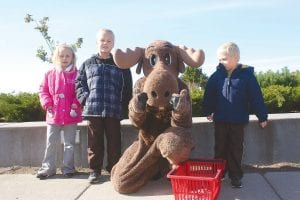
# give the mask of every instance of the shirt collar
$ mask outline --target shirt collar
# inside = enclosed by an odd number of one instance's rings
[[[65,71],[70,72],[72,69],[73,68],[73,64],[69,65],[65,70]]]

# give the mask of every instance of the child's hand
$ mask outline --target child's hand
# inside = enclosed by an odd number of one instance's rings
[[[213,119],[213,114],[212,114],[208,116],[207,115],[207,119],[210,121],[214,120]]]
[[[261,128],[265,128],[267,125],[267,121],[263,121],[265,122],[260,122],[260,124],[259,124]]]
[[[53,113],[52,106],[48,106],[47,109],[47,115],[52,118],[53,117]]]
[[[70,116],[73,117],[77,117],[77,112],[76,111],[78,107],[74,102],[71,106]]]

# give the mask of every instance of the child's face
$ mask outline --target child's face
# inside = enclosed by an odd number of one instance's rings
[[[102,33],[98,39],[97,44],[98,50],[100,54],[105,53],[105,54],[110,53],[112,49],[114,46],[114,39],[112,34],[107,32],[102,32]]]
[[[225,53],[224,53],[220,55],[219,56],[219,63],[223,64],[225,67],[227,71],[232,71],[237,67],[239,59],[238,60],[238,56],[230,56]]]
[[[71,50],[67,48],[64,48],[60,50],[58,56],[58,63],[62,68],[66,68],[67,67],[72,63],[73,55],[72,51]]]

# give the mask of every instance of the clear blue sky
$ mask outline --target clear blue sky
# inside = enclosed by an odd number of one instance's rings
[[[300,0],[253,0],[249,1],[237,0],[167,0],[163,1],[159,0],[146,1],[138,0],[127,1],[105,0],[79,0],[23,1],[7,0],[1,2],[0,13],[0,68],[1,72],[0,85],[0,92],[37,92],[39,84],[45,71],[53,67],[44,63],[35,57],[36,49],[41,45],[46,47],[43,39],[39,32],[33,29],[33,24],[24,24],[24,16],[31,13],[36,20],[46,16],[50,18],[49,27],[49,35],[58,42],[73,42],[80,36],[84,39],[82,48],[77,51],[78,60],[77,64],[78,68],[83,61],[96,52],[95,36],[98,29],[104,27],[112,29],[116,36],[115,48],[133,48],[137,46],[143,47],[156,39],[167,40],[174,44],[203,49],[206,54],[206,61],[202,67],[204,72],[209,75],[213,72],[217,63],[216,50],[222,42],[233,41],[239,45],[241,52],[241,63],[254,66],[256,71],[279,70],[286,65],[291,71],[300,70]],[[133,68],[134,80],[138,79]]]

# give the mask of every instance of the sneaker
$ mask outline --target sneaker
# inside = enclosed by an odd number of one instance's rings
[[[72,178],[74,175],[74,173],[65,173],[63,176],[67,178]]]
[[[49,177],[51,176],[45,173],[38,173],[36,177],[40,179],[40,180],[44,180],[48,178]]]
[[[100,173],[96,172],[91,172],[88,178],[88,179],[91,184],[98,183],[100,182]]]
[[[231,181],[232,188],[242,188],[242,185],[241,178],[232,178]]]

